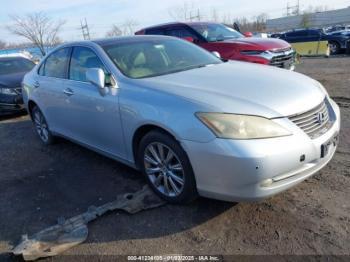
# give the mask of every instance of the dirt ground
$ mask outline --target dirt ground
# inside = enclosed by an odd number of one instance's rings
[[[120,212],[112,212],[89,225],[89,236],[86,242],[51,261],[74,260],[79,255],[102,260],[112,255],[159,254],[174,254],[271,255],[350,255],[350,86],[350,57],[341,57],[326,59],[303,59],[297,70],[322,82],[331,95],[341,102],[342,124],[340,143],[337,153],[329,165],[316,175],[288,191],[259,203],[228,203],[201,198],[187,206],[168,205],[133,215]],[[18,259],[9,254],[10,249],[19,241],[22,234],[32,234],[55,223],[57,218],[63,216],[68,218],[84,211],[91,205],[99,205],[114,199],[116,195],[139,190],[146,181],[137,172],[123,165],[62,139],[57,144],[47,147],[41,144],[27,116],[20,116],[10,119],[3,119],[0,123],[0,261]]]

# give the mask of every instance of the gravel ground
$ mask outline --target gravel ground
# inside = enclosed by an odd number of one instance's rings
[[[339,148],[334,158],[329,165],[316,175],[295,187],[283,193],[259,203],[227,203],[202,198],[186,206],[169,205],[132,215],[121,212],[110,213],[89,225],[89,236],[86,242],[59,257],[49,260],[75,260],[77,255],[89,255],[84,258],[105,259],[108,255],[163,254],[283,255],[350,255],[350,110],[349,106],[350,98],[350,58],[332,58],[330,59],[304,59],[297,70],[322,82],[331,94],[342,103],[342,128]],[[11,260],[16,259],[9,254],[10,248],[19,241],[22,234],[32,234],[55,223],[58,217],[68,217],[84,212],[89,205],[99,205],[114,199],[117,194],[136,191],[146,182],[137,172],[125,166],[67,141],[61,140],[53,146],[45,147],[39,141],[27,116],[18,116],[10,119],[3,119],[0,123],[0,260]]]

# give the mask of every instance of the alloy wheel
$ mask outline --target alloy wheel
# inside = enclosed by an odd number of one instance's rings
[[[47,124],[42,114],[39,110],[36,110],[34,114],[34,121],[37,132],[39,136],[43,142],[48,142],[49,138],[49,132]]]
[[[172,150],[167,146],[159,142],[155,142],[148,145],[144,152],[144,159],[145,171],[150,181],[159,192],[168,197],[175,197],[181,194],[184,188],[185,180],[185,176],[183,167],[178,157],[173,150]]]
[[[336,54],[338,52],[338,48],[337,44],[333,43],[330,43],[329,45],[331,53],[332,54]]]

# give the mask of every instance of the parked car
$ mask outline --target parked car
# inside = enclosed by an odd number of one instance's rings
[[[278,37],[290,43],[308,42],[327,41],[329,42],[330,51],[332,55],[337,54],[346,49],[350,38],[344,35],[333,35],[324,33],[324,31],[319,29],[302,29],[296,30],[286,32]]]
[[[24,110],[23,104],[21,83],[25,74],[31,70],[35,65],[32,61],[21,56],[4,56],[0,58],[0,115],[9,114]]]
[[[325,28],[325,32],[328,33],[332,33],[337,31],[346,30],[350,30],[350,25],[335,25],[337,26],[333,26],[331,27]]]
[[[135,33],[137,35],[164,35],[173,36],[185,39],[194,43],[211,52],[218,52],[223,59],[228,60],[237,60],[276,66],[281,68],[294,69],[295,65],[295,52],[287,42],[281,40],[246,37],[239,32],[227,26],[216,23],[193,22],[189,23],[170,23],[151,27],[143,29]]]
[[[319,82],[301,74],[277,68],[234,61],[224,62],[205,50],[184,40],[163,36],[136,36],[65,44],[52,51],[34,70],[25,76],[23,94],[26,107],[32,118],[40,139],[46,144],[52,143],[55,136],[62,136],[142,171],[153,190],[167,201],[176,203],[188,201],[199,195],[228,201],[259,200],[283,191],[297,184],[314,174],[328,163],[335,152],[340,124],[339,108]]]
[[[337,36],[341,35],[344,35],[348,37],[350,37],[350,30],[343,30],[341,31],[337,31],[329,33],[331,35],[339,35]]]

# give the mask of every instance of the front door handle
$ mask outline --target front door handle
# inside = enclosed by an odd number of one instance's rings
[[[74,91],[72,89],[68,88],[64,90],[63,93],[67,95],[67,96],[71,96],[74,95]]]

